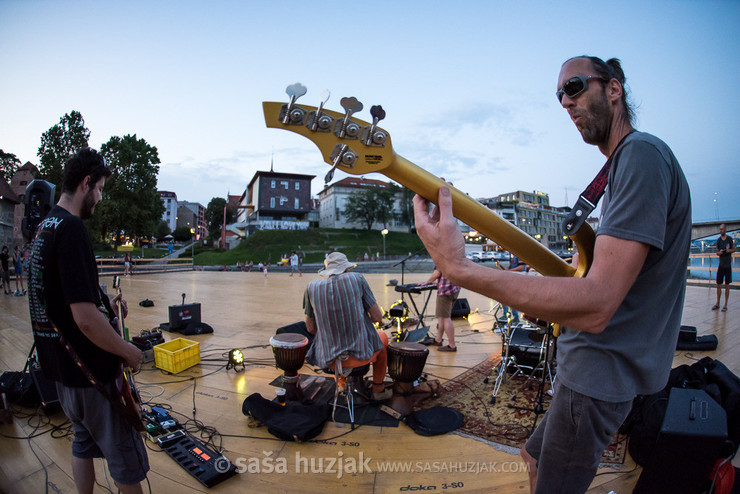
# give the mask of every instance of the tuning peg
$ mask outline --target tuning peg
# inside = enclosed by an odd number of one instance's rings
[[[290,96],[290,100],[286,107],[281,110],[281,120],[283,124],[302,124],[306,113],[303,109],[294,107],[297,99],[306,94],[307,88],[299,83],[295,83],[286,87],[286,94]]]
[[[310,113],[308,117],[307,125],[311,131],[316,131],[318,130],[326,132],[330,130],[333,119],[328,115],[323,114],[323,108],[330,96],[330,91],[325,89],[322,93],[320,102],[317,110]]]
[[[347,144],[337,144],[330,155],[330,157],[333,161],[333,165],[325,177],[325,184],[329,183],[333,177],[334,171],[341,163],[343,166],[352,167],[358,156]]]
[[[373,145],[382,147],[387,139],[387,134],[382,131],[376,131],[377,125],[379,121],[385,118],[386,114],[381,105],[375,105],[371,107],[370,113],[373,117],[373,121],[372,125],[363,129],[362,140],[365,144],[369,146]]]
[[[347,137],[352,138],[357,138],[360,132],[360,126],[350,120],[352,114],[361,111],[363,108],[363,104],[354,97],[345,97],[340,100],[340,104],[345,110],[345,117],[340,120],[338,127],[336,131],[338,137],[343,138]]]

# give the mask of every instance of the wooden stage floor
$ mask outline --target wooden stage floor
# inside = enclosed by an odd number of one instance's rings
[[[317,442],[299,443],[278,441],[263,428],[250,428],[241,408],[244,398],[255,391],[272,398],[275,389],[268,383],[282,372],[274,367],[269,340],[277,328],[303,319],[302,304],[304,287],[317,274],[289,277],[287,273],[270,273],[267,279],[261,273],[221,272],[184,272],[129,277],[122,279],[122,289],[131,309],[127,324],[133,334],[167,321],[167,305],[181,303],[181,293],[187,293],[187,301],[202,302],[202,321],[214,327],[214,334],[187,337],[199,341],[203,357],[215,358],[232,348],[242,348],[246,358],[264,364],[250,366],[242,373],[223,370],[224,361],[209,361],[176,375],[167,375],[147,363],[136,378],[145,394],[157,396],[153,401],[170,404],[176,412],[192,418],[194,398],[197,419],[221,432],[227,458],[249,465],[249,458],[285,458],[288,473],[243,473],[208,490],[161,452],[149,451],[151,491],[157,493],[230,492],[393,492],[417,490],[419,486],[457,492],[528,492],[527,474],[518,456],[497,450],[489,444],[454,434],[432,437],[419,436],[402,423],[397,428],[361,426],[355,429],[328,422]],[[45,481],[51,493],[75,493],[71,467],[71,437],[53,438],[49,433],[28,439],[40,422],[34,419],[16,417],[13,425],[0,426],[3,436],[24,437],[18,440],[0,436],[0,492],[17,493],[45,492]],[[715,299],[714,288],[688,287],[682,323],[697,326],[699,334],[717,334],[720,344],[716,352],[676,352],[674,366],[708,355],[723,362],[734,372],[740,375],[740,292],[731,292],[729,312],[710,311]],[[452,378],[500,350],[500,337],[492,332],[493,316],[489,311],[496,302],[464,289],[460,296],[467,298],[473,311],[468,319],[455,319],[458,353],[430,352],[425,371],[441,378]],[[0,370],[22,370],[32,342],[26,297],[1,296],[0,301]],[[371,472],[338,474],[303,472],[296,455],[302,458],[371,458]],[[590,488],[590,493],[631,492],[640,471],[629,457],[622,470],[602,469]],[[387,285],[389,280],[401,278],[396,274],[367,274],[367,278],[381,306],[387,309],[400,295]],[[378,462],[413,462],[415,472],[378,472]],[[100,459],[96,464],[98,482],[104,487],[108,481]],[[424,281],[429,273],[406,274],[406,283]],[[478,472],[462,470],[464,464],[487,465]],[[147,298],[156,302],[152,308],[142,308],[137,303]],[[62,423],[66,418],[59,412],[50,417],[54,423]],[[434,328],[436,322],[431,316],[425,321]],[[98,485],[95,492],[108,492]],[[301,372],[312,372],[306,365]],[[110,278],[101,280],[111,286]]]

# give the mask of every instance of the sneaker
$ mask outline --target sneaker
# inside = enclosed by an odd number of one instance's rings
[[[455,347],[453,348],[448,345],[444,345],[446,346],[439,346],[441,347],[437,348],[437,351],[444,352],[456,352],[457,350],[457,348]]]
[[[393,394],[393,389],[389,388],[381,392],[375,393],[377,392],[373,392],[371,398],[372,401],[383,401],[387,400],[391,398]]]
[[[16,290],[14,294],[14,296],[22,296],[22,293],[18,290]]]
[[[720,310],[723,312],[727,312],[727,307],[724,307]]]
[[[714,305],[712,308],[712,310],[718,310],[720,306],[717,304],[718,305]]]
[[[437,342],[435,338],[431,337],[427,337],[419,343],[428,346],[442,346],[442,342]]]

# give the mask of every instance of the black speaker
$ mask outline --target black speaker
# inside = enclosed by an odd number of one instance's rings
[[[727,419],[725,410],[703,390],[671,388],[666,413],[656,443],[640,476],[633,492],[639,494],[670,493],[679,492],[688,494],[701,492],[717,459],[721,456],[727,433]]]
[[[468,316],[470,313],[470,307],[468,302],[466,298],[457,298],[452,308],[451,315],[452,318],[459,318]]]

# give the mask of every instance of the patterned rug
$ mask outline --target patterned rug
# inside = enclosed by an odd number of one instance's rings
[[[420,403],[417,408],[424,409],[436,406],[444,406],[460,411],[464,416],[464,424],[457,432],[490,442],[507,446],[509,450],[521,448],[531,433],[535,419],[540,423],[543,415],[509,406],[533,409],[536,405],[540,381],[539,374],[535,380],[520,376],[512,378],[502,384],[497,395],[495,404],[490,404],[497,373],[494,369],[500,359],[500,355],[494,355],[458,376],[442,384],[439,396]],[[626,450],[626,437],[617,434],[602,455],[601,465],[624,465]],[[547,410],[552,398],[544,392],[543,409]],[[545,392],[550,388],[548,381],[545,386]],[[488,377],[488,384],[484,381]]]

